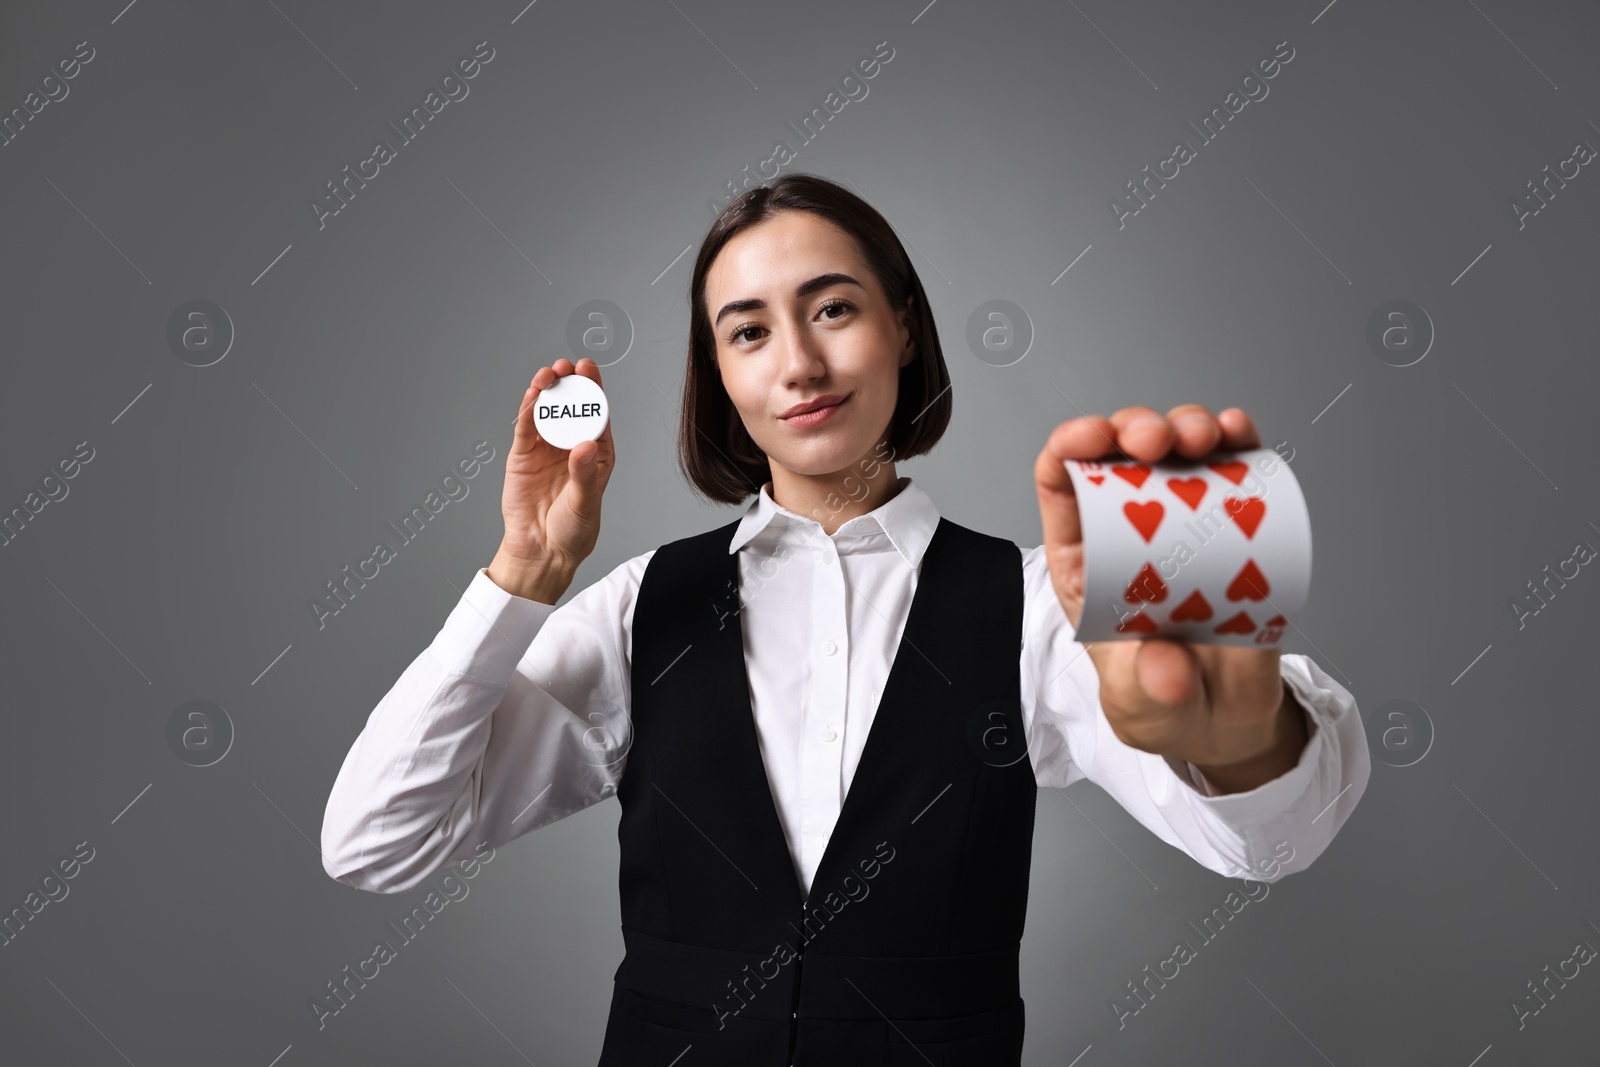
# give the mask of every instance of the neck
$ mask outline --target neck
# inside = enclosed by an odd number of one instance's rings
[[[816,520],[830,536],[842,525],[852,518],[869,513],[891,499],[903,488],[893,463],[874,461],[864,461],[833,473],[815,476],[798,474],[772,463],[772,495],[775,502],[797,515]],[[872,472],[869,478],[865,473],[868,469]]]

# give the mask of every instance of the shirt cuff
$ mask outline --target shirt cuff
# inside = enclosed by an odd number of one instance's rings
[[[506,685],[537,634],[556,606],[517,596],[503,589],[488,576],[486,568],[480,568],[428,648],[429,652],[446,670],[494,685]]]
[[[1311,786],[1325,743],[1325,727],[1314,696],[1298,672],[1285,669],[1280,671],[1300,707],[1305,709],[1308,726],[1308,740],[1296,765],[1282,774],[1248,791],[1218,795],[1193,763],[1167,758],[1168,766],[1189,785],[1193,795],[1189,798],[1197,807],[1211,811],[1226,823],[1239,826],[1261,823],[1288,810]]]

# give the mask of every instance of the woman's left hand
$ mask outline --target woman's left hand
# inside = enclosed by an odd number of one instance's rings
[[[1250,788],[1294,765],[1307,737],[1300,712],[1280,674],[1280,652],[1277,648],[1225,647],[1156,637],[1085,643],[1100,677],[1100,701],[1113,732],[1125,743],[1141,750],[1194,763],[1215,783],[1231,778],[1239,788]],[[1144,406],[1123,408],[1108,418],[1095,414],[1058,424],[1037,459],[1035,473],[1047,560],[1056,593],[1075,631],[1083,614],[1084,554],[1079,508],[1065,462],[1123,456],[1151,463],[1174,456],[1196,459],[1216,451],[1261,448],[1257,432],[1247,413],[1232,407],[1215,417],[1201,405],[1183,403],[1164,416]]]

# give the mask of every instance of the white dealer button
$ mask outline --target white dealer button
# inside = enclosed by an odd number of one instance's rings
[[[578,373],[561,376],[551,387],[540,391],[535,399],[534,423],[541,438],[558,448],[569,450],[581,441],[598,439],[605,430],[608,420],[608,406],[602,388],[592,380]]]

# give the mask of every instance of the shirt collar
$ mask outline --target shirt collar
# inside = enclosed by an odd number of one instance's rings
[[[909,565],[917,568],[938,524],[939,514],[931,498],[907,475],[900,480],[905,483],[897,494],[874,510],[849,520],[839,527],[835,534],[860,534],[882,531]],[[771,495],[772,484],[770,480],[762,485],[758,498],[749,505],[729,544],[730,554],[738,551],[771,525],[809,527],[808,535],[827,537],[820,522],[796,514],[777,504]]]

